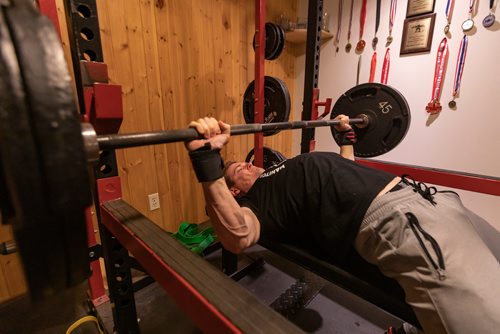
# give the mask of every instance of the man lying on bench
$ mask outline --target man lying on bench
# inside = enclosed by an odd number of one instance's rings
[[[209,215],[220,241],[227,250],[238,253],[254,244],[261,238],[281,240],[291,243],[301,244],[305,241],[323,252],[334,264],[342,262],[352,245],[365,260],[378,266],[385,275],[395,279],[404,289],[407,303],[412,306],[425,333],[497,333],[500,328],[500,264],[479,236],[470,222],[478,218],[463,206],[457,194],[447,191],[432,192],[422,184],[354,163],[353,144],[356,139],[345,115],[339,115],[340,125],[335,126],[341,145],[340,154],[321,152],[302,154],[266,170],[243,162],[229,163],[223,171],[220,150],[230,139],[230,125],[212,118],[203,118],[189,124],[206,138],[186,143],[196,176],[202,184]]]

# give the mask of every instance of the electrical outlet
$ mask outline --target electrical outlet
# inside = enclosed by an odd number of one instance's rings
[[[160,208],[160,204],[159,197],[158,193],[148,194],[149,201],[149,205],[150,211],[152,211]]]

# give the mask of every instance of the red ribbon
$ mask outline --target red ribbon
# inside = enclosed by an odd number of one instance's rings
[[[384,59],[382,70],[381,79],[381,83],[386,85],[387,84],[389,71],[390,65],[390,48],[387,48]]]
[[[360,16],[360,38],[358,39],[362,40],[363,35],[364,31],[364,27],[366,18],[366,12],[367,0],[363,0],[362,5]]]
[[[442,86],[448,58],[448,51],[447,38],[445,37],[441,42],[439,46],[436,60],[432,94],[431,100],[426,107],[427,112],[434,114],[438,113],[443,109],[439,101],[441,93]]]
[[[376,70],[377,54],[375,51],[372,56],[371,63],[370,74],[369,81],[370,83],[374,82],[375,70]]]

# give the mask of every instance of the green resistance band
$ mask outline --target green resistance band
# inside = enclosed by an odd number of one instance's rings
[[[213,227],[209,227],[201,231],[200,230],[198,224],[193,224],[186,222],[182,222],[177,233],[171,234],[174,238],[183,244],[193,252],[197,254],[202,254],[204,250],[214,242],[216,238]]]

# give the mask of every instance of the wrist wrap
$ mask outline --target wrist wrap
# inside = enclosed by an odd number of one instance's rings
[[[340,131],[335,131],[335,139],[339,146],[352,145],[356,143],[357,141],[357,137],[355,132],[351,129],[348,130],[339,132]]]
[[[220,149],[216,149],[212,150],[209,144],[189,153],[193,168],[195,172],[197,178],[199,182],[208,182],[216,180],[223,176],[223,161],[220,155]]]

